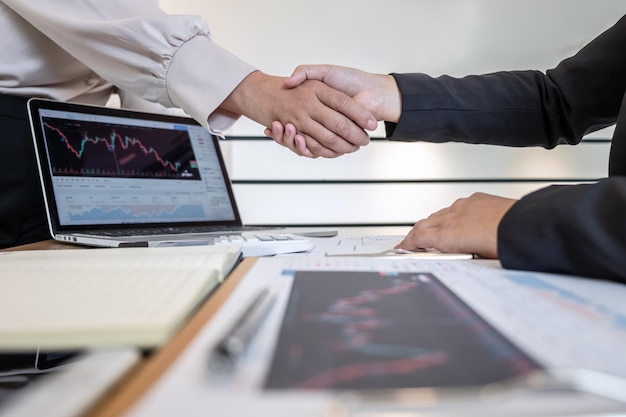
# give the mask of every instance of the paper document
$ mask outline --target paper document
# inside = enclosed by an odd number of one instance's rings
[[[31,351],[38,347],[50,350],[126,345],[153,347],[161,344],[173,333],[197,304],[218,285],[239,259],[241,248],[238,244],[209,246],[163,248],[88,249],[0,252],[0,263],[2,270],[0,277],[0,350]]]
[[[362,257],[412,258],[427,259],[447,259],[451,260],[468,259],[472,258],[472,254],[458,253],[444,253],[431,249],[415,251],[409,251],[393,248],[404,239],[404,235],[364,235],[366,236],[350,237],[324,238],[313,239],[315,247],[306,254],[310,256],[337,257],[355,256]]]
[[[82,416],[118,381],[141,360],[142,355],[139,349],[129,347],[109,349],[98,349],[83,351],[62,364],[35,376],[31,375],[18,374],[15,378],[22,378],[19,384],[9,384],[1,385],[4,402],[0,400],[0,416],[5,417],[30,417],[35,416],[58,417],[75,417]],[[20,372],[19,368],[13,372]]]
[[[331,257],[302,256],[259,258],[224,305],[163,376],[129,412],[127,417],[159,417],[182,411],[186,416],[200,416],[210,412],[222,415],[322,416],[377,415],[373,411],[412,415],[422,412],[464,416],[565,416],[595,412],[626,411],[626,360],[620,348],[626,339],[626,286],[616,284],[556,275],[503,270],[494,261],[426,261],[406,258],[386,259],[371,257]],[[270,288],[277,293],[277,300],[230,374],[213,373],[208,365],[209,353],[259,288]],[[502,395],[477,395],[480,385],[459,395],[436,395],[437,383],[470,385],[503,371],[521,372],[535,368],[552,372],[567,388],[542,390],[538,384],[531,388],[522,384],[503,385]],[[376,384],[381,374],[393,385],[396,371],[402,379],[410,370],[420,376],[413,381],[433,384],[428,402],[418,392],[406,409],[392,393],[386,397],[376,396],[377,391],[355,391],[355,395],[341,396],[343,390],[314,388],[332,385],[360,387]],[[405,308],[417,310],[402,320],[385,320],[389,312]],[[336,327],[336,331],[316,332],[310,327],[315,323]],[[406,325],[406,334],[393,326]],[[422,326],[424,332],[417,332],[410,326]],[[381,277],[381,288],[377,288],[377,276]]]
[[[343,237],[320,239],[315,239],[316,247],[311,253],[324,256],[326,253],[339,254],[353,254],[357,255],[378,253],[392,249],[397,244],[403,240],[404,235],[371,235],[367,236]]]

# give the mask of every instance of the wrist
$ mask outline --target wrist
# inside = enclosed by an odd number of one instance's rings
[[[244,115],[254,120],[258,117],[257,102],[257,97],[259,93],[263,88],[259,86],[265,81],[266,75],[257,70],[252,72],[242,80],[239,84],[222,103],[220,106],[221,109],[240,115]]]
[[[380,112],[381,120],[389,122],[397,123],[400,118],[402,110],[402,104],[401,93],[394,77],[390,75],[382,75],[381,96],[381,105]]]

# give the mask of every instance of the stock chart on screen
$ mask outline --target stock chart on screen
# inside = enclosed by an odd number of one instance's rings
[[[63,112],[51,110],[42,115],[40,122],[46,139],[46,153],[60,224],[65,225],[77,225],[184,222],[212,220],[231,220],[234,215],[216,147],[209,132],[195,123],[167,122],[154,120]]]
[[[188,130],[159,129],[136,126],[97,123],[86,121],[57,119],[48,117],[43,120],[46,135],[48,136],[49,156],[54,175],[72,176],[123,177],[173,178],[196,180],[200,177]]]

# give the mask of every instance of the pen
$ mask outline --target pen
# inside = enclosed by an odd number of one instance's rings
[[[230,369],[238,356],[245,348],[257,329],[262,320],[269,311],[274,301],[274,293],[267,288],[264,288],[256,295],[220,341],[216,344],[211,353],[210,362],[212,368],[217,370]]]

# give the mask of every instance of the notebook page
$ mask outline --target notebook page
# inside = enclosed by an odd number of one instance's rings
[[[225,271],[235,265],[240,249],[236,245],[231,247],[195,247],[154,249],[150,248],[8,252],[0,254],[0,262],[3,272],[0,278],[0,350],[31,350],[37,346],[47,349],[72,349],[86,347],[132,345],[147,347],[157,346],[165,341],[199,302],[223,279]]]

